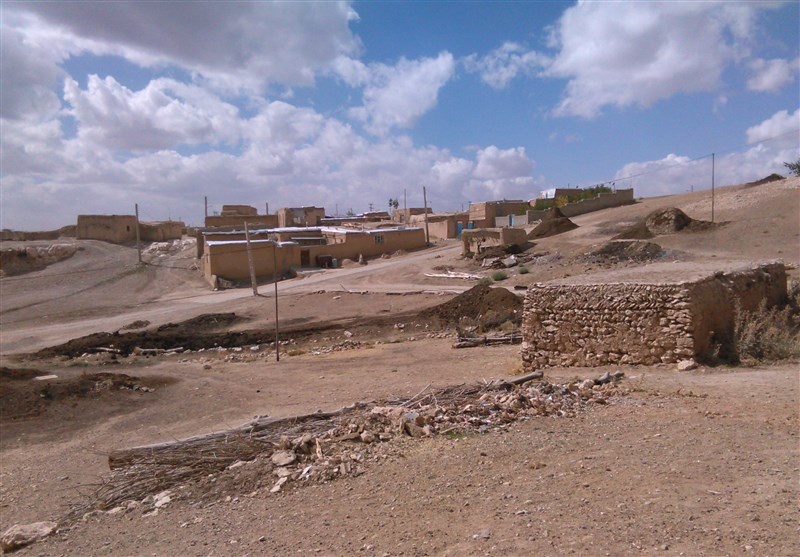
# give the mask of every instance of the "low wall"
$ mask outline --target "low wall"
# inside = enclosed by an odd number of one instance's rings
[[[31,246],[0,249],[0,276],[14,276],[41,269],[49,265],[71,257],[77,252],[78,248],[77,244],[54,244],[49,246]]]
[[[630,204],[635,202],[633,192],[633,188],[630,189],[618,190],[614,193],[601,193],[596,198],[579,201],[574,203],[570,203],[560,207],[562,214],[567,217],[572,217],[604,209]],[[531,210],[527,211],[527,223],[529,224],[542,219],[546,216],[549,210]]]
[[[612,364],[638,364],[673,363],[687,358],[707,359],[717,352],[722,359],[735,360],[737,356],[734,335],[734,325],[737,307],[755,308],[763,301],[770,306],[786,299],[786,276],[783,264],[771,263],[750,270],[719,274],[698,281],[672,284],[645,284],[623,283],[580,285],[534,285],[529,287],[525,302],[522,330],[523,338],[522,352],[523,366],[528,370],[554,366],[598,366]]]
[[[146,222],[140,222],[140,240],[150,242],[162,242],[181,239],[185,224],[180,221],[165,221],[152,223]]]

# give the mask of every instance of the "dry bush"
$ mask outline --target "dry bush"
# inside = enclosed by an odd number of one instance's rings
[[[736,340],[740,358],[744,361],[777,361],[800,357],[800,284],[794,283],[790,288],[789,303],[782,307],[767,308],[763,301],[757,310],[750,312],[745,312],[737,308],[736,329]]]

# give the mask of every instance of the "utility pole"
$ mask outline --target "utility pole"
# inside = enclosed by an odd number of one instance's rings
[[[273,248],[273,264],[274,270],[273,274],[275,306],[275,337],[276,361],[280,362],[279,335],[278,301],[278,282],[277,259],[277,254],[278,244],[277,240],[273,240],[274,243]]]
[[[714,223],[715,221],[715,153],[712,153],[712,167],[711,194],[712,192],[711,201],[711,222]]]
[[[427,199],[425,186],[423,186],[424,210],[425,233],[426,245],[429,245],[429,237],[428,216]]]
[[[139,212],[138,207],[138,202],[135,206],[135,220],[136,238],[138,258],[138,263],[141,264],[142,262],[142,254],[140,236]]]
[[[404,210],[403,221],[405,224],[408,219],[407,197],[406,193],[406,189],[404,187]]]
[[[204,217],[207,218],[208,216],[208,197],[206,196],[204,196],[204,206],[205,204]],[[204,225],[205,227],[205,223],[204,221]]]
[[[267,201],[265,204],[265,215],[268,215],[269,213],[269,204]]]
[[[246,238],[248,262],[251,281],[254,296],[258,296],[258,293],[254,263],[252,250],[249,229],[246,220],[244,224]]]

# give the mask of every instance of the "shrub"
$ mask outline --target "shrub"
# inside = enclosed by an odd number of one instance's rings
[[[488,286],[492,284],[492,279],[488,277],[483,277],[478,281],[478,285],[483,285]]]
[[[798,161],[792,162],[784,162],[784,166],[795,176],[800,176],[800,159],[796,160]]]
[[[507,279],[508,277],[507,273],[503,271],[497,271],[493,273],[492,273],[491,277],[494,281],[498,282]]]
[[[518,271],[519,274],[527,274],[529,273],[529,269],[525,266],[519,266]]]
[[[763,301],[756,311],[747,312],[741,311],[737,307],[737,315],[735,325],[736,342],[740,358],[744,360],[765,361],[776,361],[800,357],[800,309],[797,304],[800,300],[800,288],[796,283],[790,291],[790,302],[782,308],[777,307],[767,308]]]

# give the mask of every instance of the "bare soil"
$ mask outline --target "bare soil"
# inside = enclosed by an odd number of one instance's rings
[[[704,367],[682,374],[670,366],[546,370],[546,380],[568,382],[622,369],[627,395],[566,418],[538,417],[466,435],[398,440],[379,459],[364,463],[364,473],[324,483],[292,482],[273,494],[254,465],[244,465],[190,489],[175,488],[172,502],[147,517],[139,510],[91,514],[19,554],[52,555],[433,555],[788,555],[798,554],[800,463],[798,361],[746,368]],[[115,449],[178,439],[237,426],[257,416],[291,416],[339,408],[356,401],[411,396],[426,388],[487,381],[520,373],[519,346],[453,349],[455,322],[486,298],[468,293],[469,305],[445,304],[475,285],[474,281],[424,276],[437,266],[487,275],[473,260],[461,259],[459,242],[443,242],[428,250],[369,261],[367,265],[316,273],[280,284],[281,360],[274,361],[275,298],[265,285],[256,298],[249,289],[209,292],[189,251],[160,257],[139,268],[133,248],[81,241],[84,248],[72,258],[18,279],[0,278],[0,395],[0,526],[62,518],[73,503],[87,501],[107,470],[106,456]],[[716,190],[715,219],[727,226],[657,237],[665,254],[651,261],[613,256],[594,261],[586,257],[658,208],[678,207],[693,219],[710,220],[710,192],[644,200],[634,205],[575,217],[576,229],[540,240],[526,254],[528,275],[509,268],[505,288],[552,280],[617,276],[652,278],[672,272],[707,274],[728,266],[781,258],[790,265],[790,277],[797,280],[800,263],[800,178]],[[185,343],[203,339],[192,351],[152,356],[90,351],[130,338],[144,348],[145,339],[168,338]],[[478,318],[511,305],[510,298],[493,293]],[[70,352],[51,349],[89,334],[95,339]],[[240,336],[227,349],[218,340]],[[259,331],[262,337],[246,339],[247,331]],[[35,358],[19,356],[50,348]],[[35,375],[57,375],[43,382]]]

